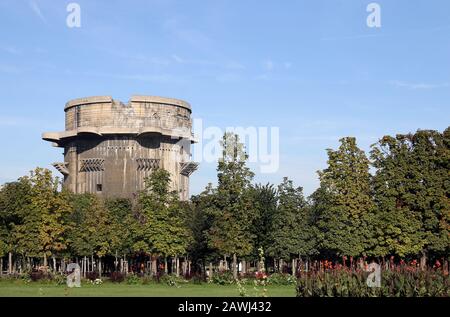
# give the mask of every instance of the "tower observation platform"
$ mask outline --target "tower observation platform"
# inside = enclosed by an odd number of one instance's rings
[[[64,177],[64,186],[75,193],[94,193],[107,197],[131,197],[146,187],[144,181],[156,168],[162,168],[168,171],[171,177],[171,188],[177,192],[182,200],[189,199],[189,176],[198,168],[198,163],[191,162],[191,145],[195,142],[192,131],[191,107],[187,102],[176,99],[151,96],[134,96],[125,104],[108,96],[97,96],[71,100],[65,104],[65,131],[43,133],[42,138],[56,146],[64,149],[64,161],[52,164]]]

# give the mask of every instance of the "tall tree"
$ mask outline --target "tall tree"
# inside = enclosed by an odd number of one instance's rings
[[[450,209],[448,185],[449,181],[448,162],[449,153],[444,134],[434,131],[419,131],[414,134],[399,135],[395,137],[385,136],[372,148],[372,158],[377,169],[374,181],[375,189],[375,196],[378,208],[377,217],[379,241],[376,252],[382,255],[393,253],[401,256],[422,253],[422,263],[424,267],[427,256],[430,251],[442,254],[447,250],[450,243],[449,228],[449,215]]]
[[[140,200],[141,209],[144,216],[144,233],[147,244],[151,252],[165,257],[174,256],[178,256],[186,253],[190,237],[183,213],[185,211],[179,201],[176,193],[170,191],[170,173],[163,169],[158,169],[152,173],[150,177],[146,180],[146,190],[141,193]]]
[[[272,184],[261,185],[257,184],[251,189],[252,197],[254,204],[254,210],[255,214],[252,226],[252,233],[254,236],[253,258],[259,258],[258,250],[262,248],[265,256],[269,256],[268,251],[273,242],[271,238],[273,230],[273,219],[276,212],[278,199],[276,190]]]
[[[382,256],[390,254],[395,254],[402,257],[406,255],[416,254],[422,250],[425,242],[421,227],[421,218],[420,214],[411,209],[408,204],[409,196],[414,193],[409,191],[416,181],[410,178],[412,169],[411,164],[416,164],[412,158],[411,153],[411,145],[404,136],[399,135],[396,137],[384,136],[377,144],[372,146],[371,156],[376,172],[373,184],[374,184],[375,200],[377,208],[374,227],[377,238],[377,243],[373,251],[375,255]]]
[[[191,233],[192,241],[188,248],[188,251],[194,264],[194,271],[197,273],[205,271],[205,261],[213,262],[218,256],[214,249],[208,244],[207,235],[211,227],[214,220],[215,210],[216,191],[210,182],[205,189],[199,194],[191,197],[191,211],[187,223]]]
[[[237,256],[244,256],[249,255],[252,251],[253,241],[253,235],[251,231],[251,225],[254,217],[252,196],[250,191],[251,181],[254,175],[246,165],[246,161],[248,157],[244,150],[243,144],[239,142],[239,136],[231,133],[226,133],[221,143],[223,149],[222,156],[218,164],[218,185],[215,206],[216,204],[214,219],[213,223],[208,233],[208,237],[209,245],[217,250],[224,255],[231,255],[233,258],[233,275],[237,279]]]
[[[111,246],[112,251],[115,252],[116,262],[115,261],[116,269],[118,264],[117,259],[118,255],[125,257],[125,256],[133,251],[133,247],[136,242],[136,237],[135,233],[139,230],[140,225],[133,211],[133,205],[131,199],[125,199],[119,198],[117,199],[109,199],[105,201],[105,205],[108,211],[112,221],[113,233],[115,237],[115,244]]]
[[[31,187],[27,178],[21,178],[15,182],[5,184],[0,191],[0,250],[0,256],[9,255],[8,260],[8,269],[12,270],[12,257],[13,253],[19,253],[24,254],[23,250],[18,250],[19,243],[25,242],[16,239],[15,230],[16,226],[22,224],[30,203],[30,197]],[[30,237],[29,235],[23,238],[29,241]],[[38,243],[35,238],[33,244],[37,246]]]
[[[322,214],[318,215],[317,225],[323,236],[322,247],[340,256],[357,256],[365,254],[371,242],[372,233],[369,225],[373,210],[373,204],[371,196],[371,188],[370,184],[371,176],[369,172],[369,161],[364,152],[357,147],[355,138],[348,137],[340,140],[341,145],[338,150],[328,149],[328,167],[324,170],[319,172],[321,195],[328,204],[323,210]]]
[[[71,219],[72,220],[68,236],[71,242],[71,248],[75,251],[75,255],[80,256],[96,256],[99,261],[98,269],[100,275],[102,272],[102,266],[101,262],[104,257],[113,253],[115,247],[118,243],[118,238],[112,217],[105,206],[104,201],[94,194],[79,194],[74,196],[73,205],[73,213]]]
[[[29,177],[23,179],[23,181],[28,182],[31,189],[29,195],[29,203],[26,207],[22,223],[14,227],[13,234],[17,243],[17,247],[28,256],[35,256],[39,255],[43,257],[44,266],[47,266],[47,260],[48,256],[54,256],[68,247],[63,235],[67,229],[64,219],[66,214],[71,212],[69,206],[66,192],[59,192],[58,187],[60,186],[58,178],[53,178],[52,174],[48,169],[36,168]]]
[[[278,199],[278,204],[276,212],[273,218],[272,230],[270,234],[271,244],[268,251],[270,255],[286,260],[290,260],[294,256],[309,256],[316,253],[316,245],[314,228],[311,224],[311,213],[303,194],[303,189],[300,187],[295,188],[292,181],[285,177],[282,182],[278,187],[277,195]]]

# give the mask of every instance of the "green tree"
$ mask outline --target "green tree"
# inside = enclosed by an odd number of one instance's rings
[[[202,193],[191,197],[191,211],[188,218],[187,224],[192,238],[192,243],[188,246],[188,251],[192,259],[194,266],[194,272],[204,272],[205,268],[205,261],[212,262],[219,256],[212,247],[208,244],[207,235],[211,227],[214,220],[215,200],[216,191],[210,182]]]
[[[277,195],[278,199],[278,204],[276,212],[273,217],[272,230],[270,234],[271,245],[267,248],[270,255],[285,260],[289,260],[294,256],[310,256],[316,253],[316,245],[314,228],[311,224],[311,214],[310,209],[303,195],[303,191],[301,187],[295,188],[292,181],[285,177],[282,182],[278,187]]]
[[[74,196],[72,201],[73,211],[68,235],[71,243],[71,247],[73,251],[73,255],[82,256],[94,256],[98,257],[99,263],[98,267],[100,275],[102,271],[101,259],[107,255],[112,254],[116,245],[118,245],[118,237],[116,233],[112,216],[108,211],[102,199],[93,194],[78,194]]]
[[[116,270],[118,263],[118,255],[122,256],[125,260],[127,254],[132,252],[136,246],[137,238],[136,232],[139,232],[139,227],[140,225],[133,212],[133,205],[131,199],[125,199],[120,198],[116,199],[109,199],[104,202],[111,218],[115,244],[111,246],[111,250],[115,252],[116,259],[115,264]],[[138,246],[139,250],[143,246]],[[143,247],[145,250],[146,246]]]
[[[396,254],[402,257],[406,255],[417,254],[423,247],[425,242],[421,227],[421,219],[420,214],[413,211],[407,203],[410,190],[411,183],[416,181],[410,178],[411,164],[416,164],[412,159],[410,145],[404,137],[399,135],[397,138],[386,136],[381,139],[376,145],[372,146],[371,156],[376,172],[373,182],[377,209],[375,220],[375,229],[377,240],[374,251],[374,255],[384,256],[390,254]]]
[[[0,257],[2,257],[9,253],[9,261],[8,268],[12,270],[12,254],[18,252],[18,242],[15,238],[14,230],[18,225],[22,223],[30,202],[30,197],[31,187],[27,178],[21,178],[15,182],[5,184],[0,191]],[[37,241],[35,241],[35,242],[37,246]]]
[[[189,232],[185,222],[185,217],[183,213],[185,210],[180,203],[177,194],[174,192],[170,191],[170,173],[163,169],[156,169],[146,181],[146,190],[142,192],[139,201],[144,219],[144,232],[145,239],[142,244],[143,246],[147,245],[152,253],[164,256],[164,257],[177,256],[185,254],[190,240]]]
[[[254,202],[254,208],[255,214],[252,226],[252,233],[254,237],[254,243],[252,257],[257,259],[259,255],[257,251],[262,248],[265,256],[269,256],[267,250],[272,246],[273,240],[271,240],[273,228],[273,219],[276,212],[278,199],[276,190],[273,185],[268,183],[269,184],[263,185],[258,184],[251,188],[252,198]]]
[[[48,169],[36,168],[30,175],[30,177],[23,178],[23,182],[29,182],[30,189],[29,196],[24,199],[29,199],[29,204],[24,208],[23,213],[22,222],[14,227],[13,232],[14,239],[17,243],[16,247],[20,252],[29,256],[42,256],[44,266],[47,266],[47,256],[55,256],[67,248],[65,238],[65,234],[67,227],[64,221],[65,215],[70,212],[70,205],[68,204],[67,193],[58,191],[59,183],[58,178],[53,178],[52,174]]]
[[[321,214],[317,216],[317,226],[323,236],[322,247],[339,256],[357,256],[364,255],[372,242],[372,233],[370,227],[371,220],[373,213],[373,203],[371,195],[371,176],[369,172],[369,161],[364,152],[357,147],[355,138],[348,137],[340,140],[341,144],[338,150],[328,149],[328,167],[324,170],[319,172],[320,184],[320,197],[327,203],[326,207],[322,205]]]
[[[373,145],[371,154],[374,166],[377,170],[374,180],[375,198],[378,207],[377,216],[377,231],[378,241],[375,253],[382,255],[392,253],[400,256],[422,254],[423,266],[429,252],[445,254],[450,244],[449,235],[449,193],[448,186],[449,182],[448,163],[449,151],[444,134],[434,131],[419,131],[415,134],[397,135],[396,137],[384,136],[377,144]]]
[[[218,163],[218,185],[214,211],[212,209],[214,219],[213,223],[207,235],[208,241],[210,247],[218,250],[222,255],[233,255],[233,275],[237,279],[237,256],[244,256],[248,255],[252,252],[253,242],[253,236],[251,227],[254,217],[254,206],[250,189],[253,174],[246,165],[247,156],[243,149],[243,144],[239,142],[239,136],[226,132],[221,143],[223,149],[222,156]]]
[[[415,195],[410,195],[411,209],[421,214],[422,230],[425,237],[426,243],[422,252],[422,266],[425,266],[427,257],[431,253],[438,255],[448,254],[450,243],[449,217],[450,213],[450,193],[449,189],[450,179],[450,170],[448,166],[450,156],[449,139],[445,140],[445,135],[437,131],[429,130],[419,130],[413,135],[408,136],[412,145],[412,157],[415,164],[409,167],[414,171],[414,177],[416,180],[414,189]]]

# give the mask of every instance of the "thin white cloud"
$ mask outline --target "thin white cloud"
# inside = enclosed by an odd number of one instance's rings
[[[29,128],[31,127],[33,128],[45,126],[52,126],[54,125],[54,121],[47,120],[43,120],[39,118],[33,117],[16,116],[4,115],[0,114],[0,128],[15,127],[25,127]]]
[[[225,64],[225,68],[233,70],[244,70],[245,68],[245,66],[238,62],[234,61],[231,61]]]
[[[23,69],[14,65],[0,64],[0,73],[14,74],[18,74],[23,72]]]
[[[213,66],[218,64],[217,63],[209,60],[201,59],[188,59],[181,57],[180,56],[176,54],[172,54],[172,58],[176,63],[181,64],[201,65],[209,65]]]
[[[274,61],[271,59],[267,59],[262,62],[263,69],[267,72],[271,72],[275,70],[286,69],[284,70],[289,70],[293,66],[292,62],[288,61],[280,62],[282,61]]]
[[[1,46],[0,49],[1,50],[10,54],[15,55],[19,55],[23,52],[17,48],[13,46],[7,45],[5,46]]]
[[[236,82],[240,80],[241,78],[238,74],[230,73],[224,73],[226,74],[221,74],[216,77],[216,80],[219,82],[225,83],[230,82]]]
[[[269,59],[270,60],[267,60],[263,61],[263,66],[266,71],[271,71],[273,70],[275,66],[273,61]]]
[[[389,84],[395,87],[405,88],[415,90],[422,90],[433,89],[450,87],[450,83],[449,82],[439,83],[413,83],[396,80],[393,80],[389,82]]]
[[[284,66],[286,69],[290,69],[292,67],[292,63],[290,62],[286,62],[285,61]]]
[[[47,20],[46,19],[42,13],[38,5],[35,0],[30,0],[29,3],[30,7],[37,17],[45,24],[47,24]]]
[[[106,73],[100,72],[84,72],[81,74],[85,76],[104,77],[118,79],[122,80],[142,81],[147,82],[160,83],[164,84],[169,83],[175,84],[176,83],[184,83],[186,80],[178,76],[174,76],[169,74],[146,74],[144,73],[128,74]],[[68,69],[67,73],[75,74],[75,73]]]
[[[184,63],[184,59],[183,59],[177,55],[175,54],[173,54],[172,57],[176,62],[182,64],[180,63]]]
[[[212,40],[204,33],[199,30],[187,27],[186,25],[182,25],[179,20],[172,18],[173,19],[168,19],[164,22],[162,26],[164,30],[168,32],[172,35],[176,37],[181,41],[186,43],[194,47],[209,50],[212,46]]]
[[[382,34],[364,34],[362,35],[358,35],[344,36],[330,37],[326,37],[319,39],[322,41],[331,41],[342,40],[346,40],[363,39],[368,38],[383,37],[388,35]]]
[[[262,80],[264,81],[269,80],[272,78],[267,74],[262,74],[255,77],[256,80]]]
[[[105,50],[107,54],[125,61],[126,62],[133,63],[141,65],[162,66],[169,66],[172,62],[170,58],[162,58],[148,55],[144,53],[129,52],[125,51],[113,50]]]

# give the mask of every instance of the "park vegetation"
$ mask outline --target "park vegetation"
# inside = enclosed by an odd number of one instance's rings
[[[93,194],[75,194],[60,188],[60,182],[49,170],[40,168],[14,182],[5,184],[0,190],[0,272],[10,274],[30,272],[41,267],[54,272],[63,271],[66,264],[75,261],[80,264],[84,277],[94,274],[98,276],[109,275],[114,279],[127,274],[160,277],[164,275],[205,278],[223,283],[254,274],[274,274],[273,281],[285,273],[300,277],[298,290],[301,294],[314,296],[314,292],[351,293],[362,280],[356,272],[358,259],[374,259],[385,268],[393,267],[393,263],[413,263],[418,275],[428,271],[424,284],[438,269],[448,281],[448,262],[450,254],[450,127],[443,132],[422,129],[414,133],[383,137],[373,145],[368,155],[358,147],[355,137],[342,138],[338,149],[328,149],[327,167],[318,173],[321,186],[309,197],[286,176],[279,185],[253,183],[253,172],[247,167],[247,155],[237,135],[225,134],[222,143],[223,152],[217,167],[217,187],[209,184],[204,191],[187,201],[180,201],[177,194],[170,191],[170,174],[162,169],[155,170],[146,181],[146,189],[131,199],[103,199]],[[342,273],[326,273],[338,264],[353,272],[345,282],[346,288],[338,289],[311,287],[306,271],[319,277],[314,283],[337,285],[331,279],[343,280]],[[392,279],[398,278],[398,272],[390,272]]]

